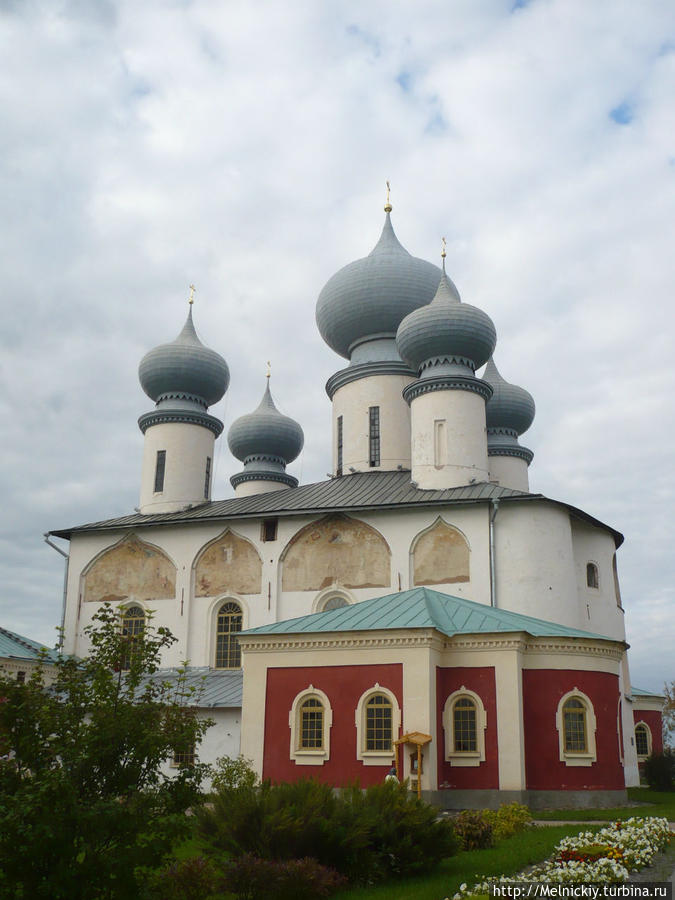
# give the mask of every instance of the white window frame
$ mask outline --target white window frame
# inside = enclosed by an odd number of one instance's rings
[[[355,713],[356,741],[356,758],[366,766],[375,766],[392,765],[395,759],[396,748],[394,742],[398,736],[401,724],[401,711],[396,697],[392,691],[375,683],[372,687],[366,690],[359,699]],[[368,701],[375,694],[384,694],[392,705],[392,751],[374,750],[365,750],[366,730],[366,705]]]
[[[639,763],[645,760],[652,754],[653,743],[652,742],[652,732],[650,726],[645,721],[641,720],[634,723],[635,741],[636,752]],[[638,726],[643,726],[647,732],[647,745],[648,751],[647,755],[639,754],[637,752],[637,736],[636,734]]]
[[[325,588],[318,593],[315,598],[312,607],[312,613],[325,611],[323,608],[325,602],[330,598],[337,596],[345,600],[347,605],[351,605],[355,603],[355,599],[353,595],[343,588],[335,585]]]
[[[320,766],[330,759],[330,736],[333,720],[332,710],[329,699],[325,693],[311,685],[296,695],[289,713],[290,743],[290,757],[297,765]],[[301,729],[300,717],[302,704],[311,697],[318,699],[323,707],[323,749],[305,749],[299,748]]]
[[[487,725],[487,714],[481,698],[478,694],[463,686],[449,695],[445,703],[442,716],[445,740],[445,760],[450,762],[452,767],[476,767],[486,760],[485,749],[485,733]],[[474,704],[476,709],[476,727],[477,747],[476,751],[455,751],[454,728],[454,704],[462,698],[470,699]]]
[[[560,699],[556,713],[556,728],[558,732],[559,744],[559,758],[566,766],[577,767],[585,766],[589,767],[597,761],[596,740],[595,736],[597,724],[592,702],[588,696],[576,687],[568,692]],[[587,745],[586,751],[566,751],[565,746],[565,741],[563,709],[567,701],[573,698],[583,702],[585,709],[586,739]]]

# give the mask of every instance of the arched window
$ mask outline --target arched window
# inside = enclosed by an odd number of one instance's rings
[[[329,611],[345,607],[349,605],[348,601],[343,597],[339,595],[328,596],[321,604],[319,611]]]
[[[590,698],[576,688],[563,696],[559,702],[556,717],[556,727],[558,731],[559,741],[560,760],[569,766],[591,766],[596,760],[596,719]]]
[[[365,708],[366,729],[365,734],[365,751],[391,751],[393,739],[392,727],[393,719],[393,707],[391,701],[383,693],[372,694],[366,703]]]
[[[482,700],[478,694],[463,686],[451,694],[446,700],[443,712],[443,723],[445,734],[445,758],[450,761],[452,766],[478,766],[485,761],[485,733],[487,725],[487,716]]]
[[[145,624],[145,612],[140,606],[133,606],[126,609],[122,616],[121,631],[123,638],[125,638],[123,651],[120,663],[120,668],[125,671],[129,670],[134,654],[134,644],[137,643],[144,630]]]
[[[398,736],[401,720],[400,708],[396,697],[390,690],[377,683],[360,697],[355,714],[355,720],[357,735],[357,757],[366,765],[391,765],[394,758],[394,741]]]
[[[649,728],[643,721],[635,725],[635,736],[636,750],[639,761],[646,758],[651,754],[651,732]]]
[[[332,712],[329,699],[325,693],[311,685],[295,697],[289,716],[289,726],[291,731],[290,756],[297,765],[322,765],[330,756],[330,732],[332,724]]]
[[[566,753],[586,752],[588,745],[587,739],[586,710],[584,703],[578,697],[572,697],[563,705],[564,747]]]
[[[596,564],[592,562],[588,562],[586,567],[587,587],[598,589],[599,585],[599,577],[598,568]]]
[[[300,707],[299,750],[318,749],[323,749],[323,730],[324,710],[321,701],[315,696],[311,696],[304,700]]]
[[[455,702],[453,708],[453,722],[454,752],[475,752],[477,748],[477,724],[476,707],[473,701],[467,697],[460,697]]]
[[[242,611],[239,605],[232,601],[226,601],[221,606],[218,612],[216,628],[216,639],[215,668],[239,668],[241,664],[241,652],[236,634],[242,631]]]

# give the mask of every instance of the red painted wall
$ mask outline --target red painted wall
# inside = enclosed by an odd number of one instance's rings
[[[663,752],[662,723],[662,714],[660,711],[646,710],[633,710],[633,715],[634,723],[643,722],[650,728],[652,740],[652,753],[657,754]]]
[[[619,790],[625,787],[624,773],[619,754],[619,741],[617,733],[617,712],[619,696],[618,676],[609,673],[559,670],[523,670],[523,697],[527,788],[534,790],[573,790],[594,789]],[[559,758],[559,739],[556,727],[556,713],[560,699],[575,687],[588,696],[593,704],[596,721],[596,741],[597,761],[590,766],[567,766]]]
[[[391,765],[366,766],[357,758],[355,714],[360,697],[376,683],[390,690],[396,697],[402,712],[402,664],[288,668],[269,668],[267,674],[263,768],[263,777],[276,781],[293,781],[311,777],[338,787],[357,779],[365,786],[383,781]],[[289,715],[295,697],[311,685],[327,694],[332,708],[333,722],[330,737],[330,758],[321,766],[296,765],[290,757],[290,738]]]
[[[442,668],[437,666],[437,740],[438,762],[438,788],[497,789],[499,785],[495,673],[493,667],[472,668],[468,667]],[[445,760],[445,736],[443,726],[443,711],[447,698],[463,686],[476,693],[481,699],[486,710],[487,724],[485,735],[486,760],[475,767],[453,767],[450,762]]]

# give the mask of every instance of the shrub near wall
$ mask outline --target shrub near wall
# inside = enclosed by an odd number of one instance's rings
[[[342,874],[352,882],[374,882],[393,876],[405,876],[433,869],[444,858],[456,852],[458,846],[452,825],[446,820],[437,821],[437,810],[419,800],[403,785],[388,783],[371,786],[363,792],[357,785],[336,793],[331,787],[312,780],[291,783],[251,785],[246,783],[234,788],[226,785],[214,794],[210,807],[197,813],[200,836],[214,855],[226,853],[238,857],[249,854],[256,858],[270,860],[312,859]]]

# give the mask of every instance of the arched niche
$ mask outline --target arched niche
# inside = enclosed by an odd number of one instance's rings
[[[131,598],[144,602],[176,597],[176,567],[166,554],[158,547],[141,540],[134,534],[130,534],[115,545],[99,554],[85,569],[83,575],[83,597],[85,602],[103,603],[107,602],[119,604]]]
[[[197,556],[195,564],[195,597],[211,597],[223,594],[257,594],[261,593],[262,577],[262,561],[254,545],[247,539],[228,529],[218,537],[206,545]]]
[[[470,581],[470,549],[466,539],[462,533],[439,517],[431,526],[416,537],[411,548],[412,580],[414,586],[466,582]]]
[[[390,549],[382,535],[375,529],[362,521],[339,515],[332,515],[304,527],[292,538],[282,554],[282,591],[319,591],[334,584],[347,588],[386,587],[391,583]]]

